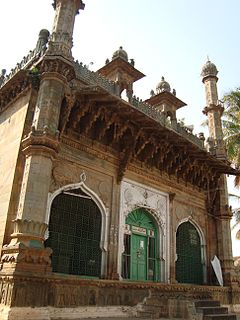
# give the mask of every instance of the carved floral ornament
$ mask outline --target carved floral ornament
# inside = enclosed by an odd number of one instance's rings
[[[122,190],[121,194],[122,198],[121,205],[121,209],[125,218],[126,218],[129,213],[135,209],[140,207],[145,208],[150,212],[157,222],[159,226],[161,226],[164,235],[166,231],[167,215],[167,203],[168,199],[166,195],[159,193],[156,191],[140,185],[131,183],[129,182],[123,181],[122,186]]]

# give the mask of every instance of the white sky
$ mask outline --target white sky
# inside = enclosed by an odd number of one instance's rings
[[[86,7],[76,18],[73,53],[74,57],[85,64],[94,63],[90,68],[96,70],[104,65],[106,58],[111,59],[113,52],[121,46],[128,52],[129,58],[135,58],[135,67],[147,75],[135,85],[135,94],[144,100],[149,97],[150,90],[155,89],[157,84],[163,76],[177,92],[177,97],[189,105],[179,112],[178,118],[184,118],[187,125],[193,124],[196,132],[205,131],[200,125],[205,119],[202,110],[205,105],[204,89],[200,75],[202,65],[206,62],[208,54],[211,61],[215,63],[219,71],[219,99],[225,93],[240,86],[240,63],[239,20],[240,0],[96,0],[85,0]],[[1,41],[0,58],[0,69],[6,68],[8,72],[35,46],[40,29],[46,28],[51,32],[54,14],[51,0],[0,0],[0,37]],[[233,190],[230,183],[230,192],[240,193]]]

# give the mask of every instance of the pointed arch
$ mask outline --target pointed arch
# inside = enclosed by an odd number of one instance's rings
[[[105,207],[102,201],[97,194],[84,183],[83,181],[73,184],[66,185],[53,192],[54,193],[49,193],[48,198],[48,203],[46,213],[45,221],[49,226],[51,210],[54,199],[58,196],[62,194],[79,197],[76,191],[79,190],[80,194],[81,194],[94,202],[98,209],[101,215],[101,233],[99,245],[102,252],[101,267],[101,274],[102,276],[106,275],[107,269],[106,258],[106,254],[108,246],[107,227],[108,229],[109,212],[108,208]],[[46,240],[48,237],[48,233],[45,238]]]
[[[107,238],[107,229],[109,217],[109,209],[105,207],[102,201],[99,196],[82,181],[81,182],[73,184],[66,185],[58,189],[52,193],[49,193],[48,200],[45,222],[46,224],[50,224],[49,223],[51,208],[52,203],[55,197],[62,193],[70,192],[70,191],[74,190],[79,189],[90,197],[95,202],[99,209],[101,213],[102,217],[102,222],[101,239],[100,246],[102,250],[107,251],[107,245],[108,247]]]
[[[178,259],[177,252],[177,246],[178,246],[177,242],[177,238],[178,232],[183,224],[185,224],[189,223],[189,226],[192,226],[196,231],[199,238],[200,243],[199,247],[200,253],[200,261],[202,268],[202,283],[207,283],[207,279],[206,260],[206,243],[205,236],[203,232],[201,227],[199,225],[191,216],[188,217],[183,219],[177,224],[176,233],[176,266],[177,264]]]

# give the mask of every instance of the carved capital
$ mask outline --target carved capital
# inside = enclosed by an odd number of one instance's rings
[[[13,219],[14,230],[12,235],[11,236],[12,238],[31,239],[31,240],[35,239],[43,241],[44,240],[44,236],[48,226],[46,223],[44,223],[36,221],[24,219],[25,220],[19,219],[15,219],[14,221]]]
[[[55,48],[51,48],[52,44],[51,45],[52,42],[50,40],[49,47],[49,48],[47,52],[50,56],[46,56],[41,66],[40,73],[41,71],[42,77],[46,77],[45,73],[52,73],[51,78],[53,74],[62,80],[64,80],[68,82],[72,81],[75,77],[75,72],[71,62],[67,61],[59,56],[59,53],[57,48],[57,44],[54,44]],[[51,57],[52,54],[53,56],[56,52],[57,56],[59,57]]]

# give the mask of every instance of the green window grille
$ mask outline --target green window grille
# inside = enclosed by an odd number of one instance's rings
[[[52,203],[49,226],[49,238],[46,240],[45,245],[52,248],[53,252],[52,257],[52,264],[53,272],[87,276],[99,277],[101,273],[101,259],[102,253],[100,248],[101,228],[101,213],[97,206],[92,199],[81,191],[76,190],[68,194],[62,193],[55,198]]]
[[[181,224],[178,228],[176,238],[176,251],[177,255],[176,268],[176,279],[179,283],[183,283],[202,284],[203,282],[203,268],[201,254],[201,246],[200,237],[195,227],[189,222],[186,222]]]

